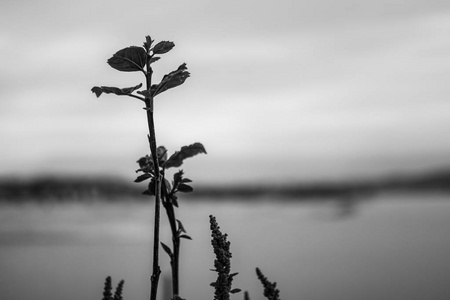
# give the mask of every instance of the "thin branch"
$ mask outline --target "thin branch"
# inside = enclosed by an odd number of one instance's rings
[[[128,94],[126,95],[140,100],[144,102],[145,102],[145,98],[132,94]]]

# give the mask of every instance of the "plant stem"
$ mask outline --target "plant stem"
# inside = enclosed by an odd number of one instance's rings
[[[168,217],[171,229],[172,234],[173,250],[173,256],[170,261],[172,273],[172,288],[173,296],[179,295],[179,263],[180,243],[180,239],[177,230],[175,214],[174,208],[173,204],[168,201],[165,201],[164,204]]]
[[[179,263],[180,243],[180,239],[177,227],[174,206],[170,198],[167,194],[167,188],[163,180],[162,187],[162,196],[165,201],[162,201],[163,205],[166,210],[171,230],[172,236],[173,249],[173,253],[170,257],[170,262],[172,274],[172,293],[174,298],[179,295]],[[164,179],[164,172],[163,177]]]
[[[174,296],[179,294],[179,263],[180,243],[180,238],[178,237],[173,237],[174,257],[173,263],[171,264],[172,268],[173,288],[173,292]]]
[[[155,179],[155,205],[154,228],[153,260],[153,272],[151,276],[151,285],[150,300],[156,300],[159,278],[161,271],[159,265],[159,238],[160,216],[161,188],[161,177],[157,154],[157,149],[153,111],[153,96],[145,97],[146,108],[149,131],[149,137],[148,135],[150,149],[154,165]],[[148,61],[147,62],[147,67],[146,82],[147,90],[150,91],[151,85],[152,70]]]

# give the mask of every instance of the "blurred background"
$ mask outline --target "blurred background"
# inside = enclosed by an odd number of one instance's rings
[[[147,185],[134,183],[137,159],[148,153],[146,116],[142,103],[133,98],[102,95],[98,100],[89,89],[99,85],[127,87],[144,82],[143,74],[118,72],[105,63],[118,50],[133,45],[141,46],[147,34],[157,41],[174,40],[176,47],[153,65],[155,82],[186,61],[191,75],[184,85],[161,94],[155,100],[157,141],[172,153],[185,145],[201,141],[209,154],[189,159],[183,166],[187,177],[193,179],[195,192],[180,203],[179,217],[194,240],[182,244],[182,297],[189,299],[212,299],[213,255],[209,242],[208,214],[214,214],[232,242],[233,271],[239,272],[234,286],[250,292],[251,299],[264,299],[253,269],[258,265],[270,280],[278,282],[282,299],[449,299],[450,205],[448,198],[450,186],[450,103],[447,98],[450,93],[450,3],[441,0],[339,1],[137,1],[5,1],[0,4],[0,52],[2,56],[0,79],[0,287],[3,299],[101,299],[104,277],[112,274],[114,283],[125,278],[125,299],[147,299],[151,260],[152,204],[141,194]],[[163,277],[161,299],[167,299],[168,282]],[[162,262],[163,276],[169,276],[167,260]],[[169,242],[168,228],[163,226],[163,237]]]

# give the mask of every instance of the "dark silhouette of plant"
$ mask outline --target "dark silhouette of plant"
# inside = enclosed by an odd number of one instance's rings
[[[150,300],[156,300],[159,279],[161,271],[159,264],[159,245],[169,255],[172,274],[172,300],[185,300],[179,296],[179,259],[181,239],[192,239],[187,234],[182,222],[176,218],[175,208],[179,207],[178,198],[178,192],[185,193],[192,192],[193,188],[189,184],[193,181],[184,176],[183,170],[179,170],[173,174],[173,178],[170,183],[166,178],[166,171],[171,168],[177,168],[181,166],[184,160],[206,151],[202,143],[194,143],[184,147],[169,156],[164,146],[157,146],[154,119],[154,98],[167,90],[182,85],[190,75],[184,62],[176,70],[166,74],[158,84],[152,84],[153,64],[160,59],[159,55],[167,53],[176,45],[171,41],[161,41],[155,45],[149,35],[146,39],[142,47],[131,46],[118,51],[107,61],[112,68],[125,72],[143,72],[146,82],[145,89],[141,90],[142,83],[132,87],[122,88],[103,86],[95,86],[91,90],[98,98],[103,94],[114,94],[120,96],[128,96],[142,101],[145,105],[149,133],[148,137],[150,154],[142,157],[137,161],[139,168],[135,173],[140,173],[134,182],[149,180],[147,189],[142,193],[155,198],[155,205],[153,247],[153,260],[150,293]],[[227,234],[222,234],[215,217],[210,215],[211,242],[216,257],[213,271],[218,273],[217,280],[211,284],[215,289],[214,300],[230,300],[230,294],[238,293],[241,289],[231,289],[233,278],[239,273],[231,273],[231,260],[230,243],[227,239]],[[165,208],[172,233],[172,248],[159,240],[160,216],[160,204]],[[102,300],[123,300],[122,296],[124,281],[120,281],[113,295],[111,277],[107,276],[105,283]],[[279,300],[279,292],[276,288],[276,283],[270,283],[257,267],[256,272],[264,287],[264,295],[270,300]],[[249,300],[249,293],[245,292],[244,299]]]
[[[210,226],[212,239],[211,242],[216,257],[214,264],[215,269],[211,270],[218,273],[217,280],[211,284],[215,289],[215,293],[214,300],[230,300],[230,294],[238,293],[241,289],[231,289],[233,278],[239,273],[234,273],[230,274],[231,270],[231,259],[232,255],[230,251],[230,243],[227,239],[227,234],[222,234],[219,226],[214,216],[210,215]]]
[[[132,97],[145,103],[144,109],[147,115],[149,148],[151,156],[145,156],[138,160],[139,168],[136,172],[144,172],[134,181],[139,182],[150,179],[147,190],[143,193],[155,197],[154,233],[153,238],[153,263],[151,280],[150,300],[156,300],[159,278],[161,272],[159,264],[159,250],[160,204],[162,203],[167,213],[172,232],[173,252],[166,244],[160,244],[170,257],[172,269],[172,279],[173,299],[179,299],[179,280],[178,275],[180,238],[191,239],[184,233],[186,232],[181,222],[175,218],[174,206],[178,207],[177,192],[190,192],[194,189],[187,184],[192,180],[183,177],[182,169],[174,174],[172,185],[165,178],[165,170],[172,167],[180,167],[185,159],[206,151],[202,144],[198,143],[183,147],[168,158],[166,148],[157,146],[154,121],[154,98],[167,90],[182,85],[190,75],[184,62],[176,70],[166,74],[158,84],[152,84],[152,64],[160,59],[159,55],[167,53],[176,45],[171,41],[162,41],[154,45],[150,36],[146,36],[146,39],[142,47],[132,46],[117,51],[107,62],[114,69],[125,72],[143,72],[146,82],[146,88],[141,91],[142,83],[132,87],[122,88],[103,86],[95,86],[90,90],[98,97],[104,93]]]
[[[272,283],[265,277],[259,268],[256,268],[256,273],[259,280],[260,280],[264,287],[264,296],[269,300],[280,300],[279,295],[279,291],[276,287],[276,282]]]
[[[123,300],[122,294],[123,290],[124,280],[121,280],[117,286],[113,297],[112,290],[112,283],[111,278],[112,277],[108,276],[105,281],[103,296],[102,300]]]
[[[112,285],[111,278],[112,277],[108,276],[105,281],[104,288],[103,296],[102,300],[109,300],[113,299],[112,292]]]
[[[174,296],[179,295],[179,258],[181,239],[192,239],[187,234],[182,222],[175,217],[175,207],[179,207],[177,192],[185,193],[192,192],[193,188],[187,184],[193,181],[183,177],[184,173],[182,169],[174,174],[172,184],[164,178],[165,170],[171,167],[179,167],[184,159],[195,155],[199,153],[206,153],[204,147],[199,143],[195,143],[191,145],[182,147],[181,150],[176,152],[167,159],[167,150],[162,146],[157,149],[160,167],[162,166],[161,173],[163,177],[161,193],[162,197],[162,202],[167,214],[171,230],[173,247],[172,249],[163,242],[160,243],[164,251],[169,255],[172,272],[172,290]],[[154,174],[154,166],[153,161],[148,155],[139,159],[138,163],[140,167],[136,172],[142,172],[144,173],[136,178],[135,182],[140,182],[150,178],[149,188],[143,194],[154,195],[156,182]]]
[[[244,294],[244,300],[250,300],[249,294],[248,291],[245,291]]]

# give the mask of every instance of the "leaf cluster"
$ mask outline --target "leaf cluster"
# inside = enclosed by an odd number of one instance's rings
[[[152,74],[151,64],[161,59],[159,55],[167,53],[174,48],[175,44],[170,41],[161,41],[153,46],[154,41],[147,35],[146,40],[142,47],[132,46],[117,51],[107,62],[111,67],[119,71],[126,72],[133,72],[138,71],[143,72],[146,77]],[[142,84],[127,88],[122,88],[106,86],[94,86],[91,90],[98,98],[102,93],[111,94],[115,94],[121,96],[128,96],[136,98],[143,101],[154,98],[155,96],[184,83],[190,74],[187,70],[186,63],[183,63],[175,70],[163,76],[160,83],[151,85],[148,89],[140,90]],[[140,95],[133,94],[135,92]]]
[[[158,146],[157,151],[158,164],[159,164],[161,173],[164,174],[166,169],[174,167],[180,167],[183,163],[185,159],[189,158],[201,153],[207,153],[204,147],[201,143],[195,143],[188,146],[184,146],[169,157],[167,154],[167,149],[163,146]],[[188,193],[193,191],[193,188],[187,184],[193,181],[188,178],[183,178],[184,172],[180,170],[174,174],[172,184],[170,184],[168,180],[164,178],[162,191],[165,196],[166,200],[171,202],[178,207],[176,192]],[[135,179],[135,182],[141,182],[150,178],[149,188],[143,194],[154,195],[156,182],[155,173],[155,165],[151,156],[147,155],[138,159],[139,168],[135,171],[144,173],[140,175]]]
[[[104,287],[103,296],[102,300],[123,300],[123,299],[122,295],[123,291],[124,280],[122,280],[118,283],[113,296],[112,289],[112,281],[110,276],[108,276],[105,281]]]
[[[167,149],[163,146],[159,146],[156,151],[157,161],[160,168],[160,174],[163,174],[161,191],[162,203],[168,214],[171,225],[173,238],[178,248],[180,238],[188,239],[192,239],[187,233],[181,221],[175,218],[174,206],[178,208],[178,192],[187,193],[192,192],[193,188],[190,184],[192,180],[184,177],[184,170],[179,170],[173,174],[173,179],[171,183],[164,177],[166,169],[174,167],[178,167],[182,165],[185,159],[189,158],[201,153],[206,153],[204,146],[200,143],[195,143],[188,146],[184,146],[169,157],[167,154]],[[143,193],[149,195],[156,195],[156,176],[154,159],[151,156],[147,155],[137,161],[139,168],[136,172],[143,172],[135,180],[135,182],[141,182],[150,179],[147,190]],[[170,247],[161,242],[162,249],[168,254],[172,261],[178,259]]]

